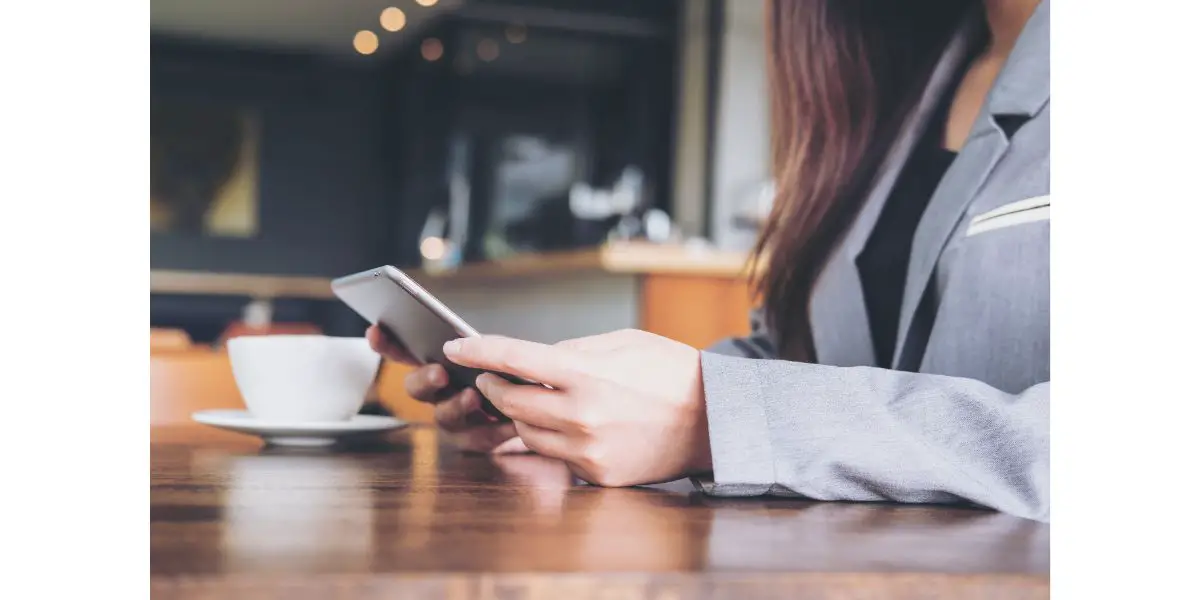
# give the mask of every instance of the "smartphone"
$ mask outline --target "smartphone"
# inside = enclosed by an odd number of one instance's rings
[[[442,352],[443,345],[450,340],[481,335],[474,328],[437,298],[396,267],[388,265],[338,278],[332,281],[331,286],[335,296],[370,323],[378,325],[421,364],[439,363],[448,371],[450,382],[449,391],[454,392],[475,387],[475,379],[485,371],[461,366],[448,360]],[[481,395],[483,410],[494,417],[507,420],[488,400]],[[509,374],[493,373],[511,382],[521,384],[537,384]]]

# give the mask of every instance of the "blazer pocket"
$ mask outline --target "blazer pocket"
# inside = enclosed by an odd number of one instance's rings
[[[976,216],[969,222],[965,236],[970,237],[977,234],[1027,223],[1045,221],[1050,219],[1050,196],[1040,196],[1010,203]]]

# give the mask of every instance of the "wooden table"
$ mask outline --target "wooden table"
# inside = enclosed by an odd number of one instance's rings
[[[575,485],[561,463],[536,456],[492,457],[462,454],[440,445],[434,430],[416,426],[371,444],[330,451],[302,451],[262,448],[256,439],[193,427],[151,429],[151,590],[154,598],[512,598],[549,599],[834,598],[1049,598],[1049,526],[997,514],[969,509],[751,499],[716,499],[678,489],[605,489]]]

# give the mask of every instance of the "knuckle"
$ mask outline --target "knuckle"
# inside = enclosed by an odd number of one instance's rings
[[[603,470],[605,465],[606,453],[600,444],[592,443],[586,443],[581,449],[579,458],[581,465],[587,468],[590,472],[597,473]]]
[[[608,460],[608,454],[601,444],[585,444],[576,461],[581,470],[588,474],[587,479],[598,486],[611,487],[617,483]]]
[[[404,382],[405,391],[410,395],[419,399],[425,393],[424,385],[421,381],[418,372],[412,372],[405,377]]]
[[[441,425],[448,425],[453,423],[456,412],[452,404],[453,403],[445,402],[435,406],[434,411],[435,420]]]
[[[603,424],[603,415],[601,411],[590,405],[582,405],[576,409],[572,419],[573,424],[579,433],[587,437],[594,436]]]
[[[524,414],[519,398],[515,393],[493,382],[488,384],[483,394],[496,407],[503,410],[507,415],[513,418]]]
[[[493,405],[510,420],[517,421],[526,421],[530,420],[529,412],[523,404],[519,402],[513,402],[510,398],[503,401],[494,401]]]
[[[438,427],[442,430],[449,433],[459,433],[463,429],[460,424],[452,420],[448,419],[443,415],[437,414],[435,412],[435,421]]]
[[[408,394],[419,400],[429,400],[435,390],[429,385],[426,376],[419,370],[411,373],[405,377],[405,389]]]
[[[506,398],[497,404],[504,414],[514,421],[519,421],[526,422],[537,416],[533,413],[537,413],[536,403],[532,401],[533,399],[526,395],[520,390],[512,390]]]
[[[468,411],[465,408],[467,397],[459,396],[453,401],[443,402],[436,405],[434,411],[434,418],[439,426],[450,431],[459,431],[465,428],[466,424],[465,417]]]
[[[542,440],[536,437],[524,436],[519,435],[526,448],[531,451],[538,454],[544,455],[548,455],[548,448],[546,448],[542,442]]]

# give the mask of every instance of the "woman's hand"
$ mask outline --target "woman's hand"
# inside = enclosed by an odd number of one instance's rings
[[[448,359],[464,366],[506,373],[548,385],[555,389],[513,384],[490,374],[481,375],[476,385],[495,406],[514,421],[515,429],[527,447],[540,454],[565,460],[578,477],[602,486],[625,486],[668,481],[712,469],[698,351],[690,346],[642,331],[627,330],[567,341],[552,346],[494,336],[466,338],[447,343],[444,350]]]
[[[479,393],[470,388],[453,393],[448,389],[449,377],[445,369],[436,363],[417,367],[405,377],[405,391],[416,400],[435,405],[434,415],[436,423],[448,436],[453,444],[466,451],[498,454],[528,452],[512,423],[499,423],[482,411]],[[366,337],[374,350],[389,359],[416,367],[418,362],[408,351],[398,344],[376,324],[368,329]]]

